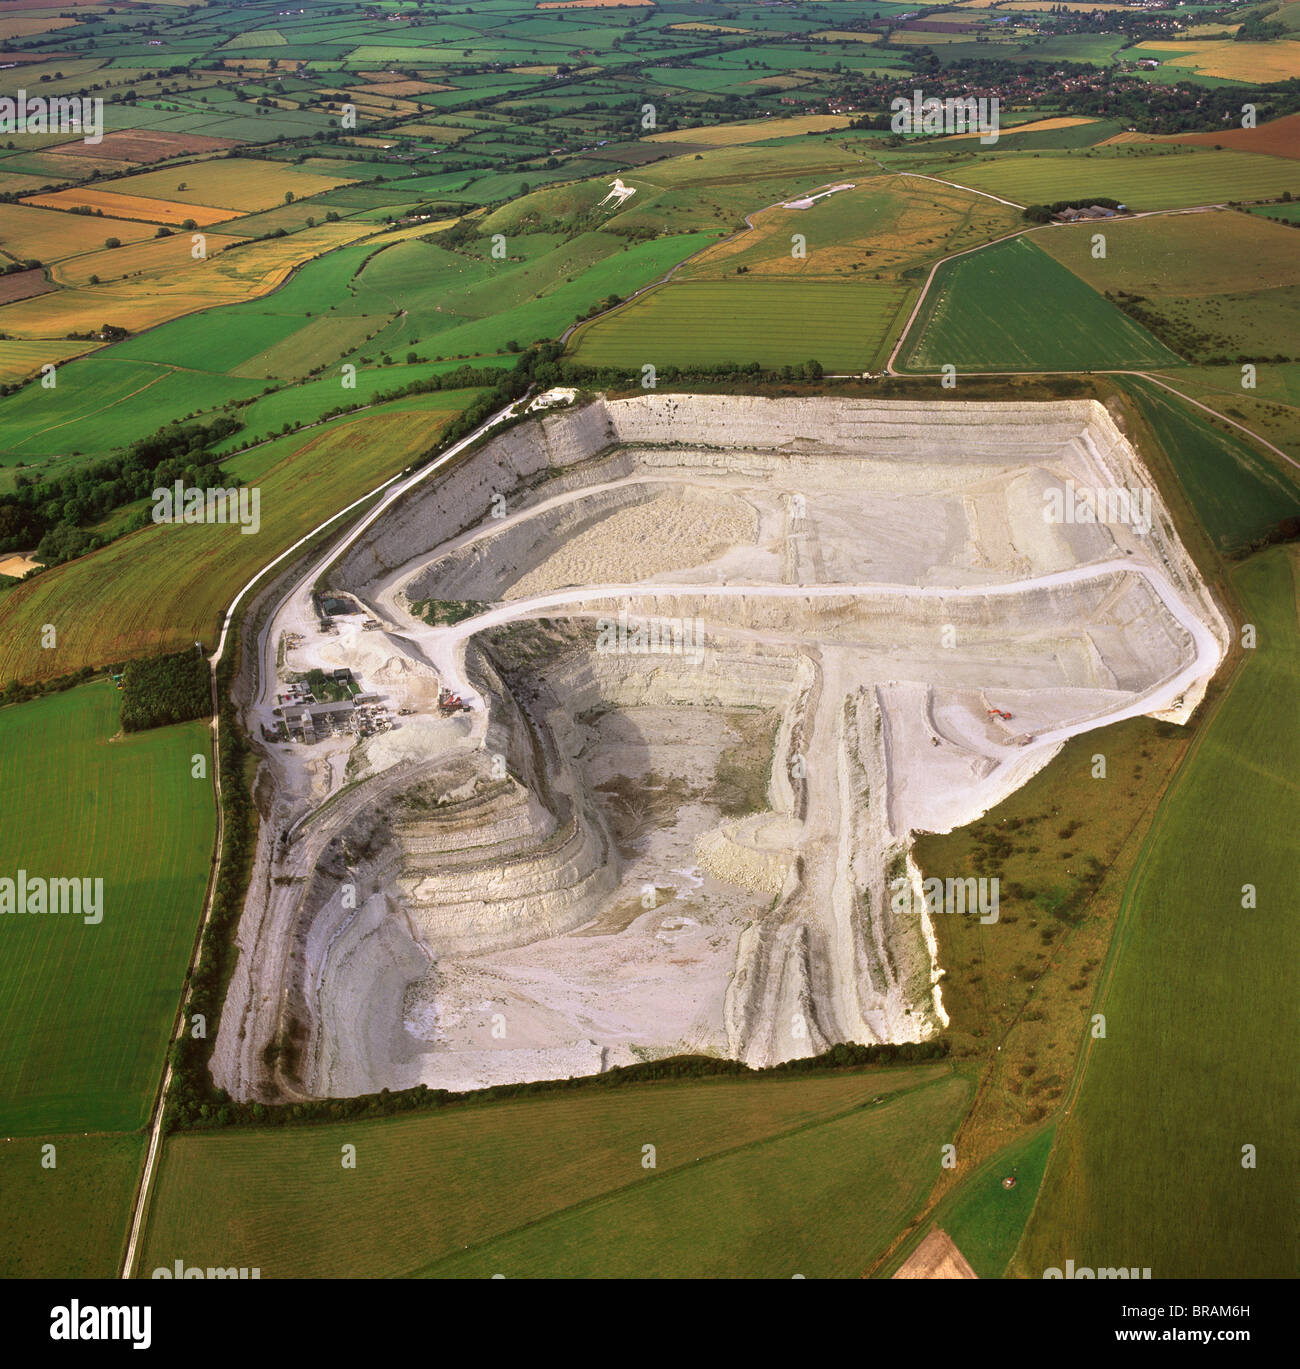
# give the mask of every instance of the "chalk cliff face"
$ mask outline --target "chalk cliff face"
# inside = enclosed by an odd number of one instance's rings
[[[1227,632],[1140,460],[1098,403],[1023,405],[652,395],[551,413],[508,431],[410,492],[331,566],[329,584],[354,596],[374,622],[327,629],[288,601],[266,633],[260,668],[273,686],[283,632],[296,635],[284,669],[346,665],[390,703],[400,725],[368,740],[268,745],[261,785],[266,819],[214,1062],[218,1082],[243,1097],[331,1096],[425,1083],[448,1088],[575,1074],[674,1052],[703,1050],[763,1064],[818,1052],[836,1041],[916,1041],[944,1024],[932,927],[890,900],[914,833],[968,823],[1046,764],[1070,735],[1137,713],[1186,718],[1221,659]],[[1044,513],[1065,488],[1147,493],[1151,525],[1060,519]],[[463,695],[468,713],[439,713],[438,687]]]

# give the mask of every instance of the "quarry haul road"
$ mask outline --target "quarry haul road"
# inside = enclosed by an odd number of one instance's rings
[[[451,675],[466,702],[481,702],[463,673],[463,643],[482,631],[541,614],[548,609],[601,599],[696,597],[709,598],[895,598],[899,600],[1002,597],[1093,580],[1126,572],[1141,576],[1195,644],[1194,658],[1181,670],[1135,697],[1131,702],[1099,716],[1036,736],[1032,745],[1054,746],[1080,733],[1151,711],[1153,695],[1176,697],[1208,666],[1213,670],[1221,653],[1210,630],[1188,609],[1167,578],[1153,568],[1124,558],[1113,559],[1002,584],[950,586],[918,586],[881,583],[853,584],[686,584],[667,582],[598,585],[541,594],[514,601],[444,628],[426,628],[419,634],[440,672]]]

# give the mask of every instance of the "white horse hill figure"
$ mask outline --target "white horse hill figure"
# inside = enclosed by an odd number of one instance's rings
[[[599,203],[598,208],[612,201],[616,208],[620,206],[629,198],[636,193],[635,188],[627,186],[622,182],[621,178],[616,177],[611,184],[610,192]]]

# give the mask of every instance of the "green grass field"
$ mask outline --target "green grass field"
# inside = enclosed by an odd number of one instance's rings
[[[1300,248],[1293,229],[1239,212],[1223,211],[1064,227],[1035,234],[1035,243],[1099,291],[1130,294],[1165,342],[1186,357],[1204,362],[1219,357],[1262,360],[1294,355],[1300,330]],[[1092,254],[1092,238],[1099,231],[1106,239],[1106,255],[1099,259]]]
[[[258,440],[280,431],[285,423],[310,423],[343,403],[369,403],[376,396],[437,375],[445,374],[467,363],[478,369],[505,370],[515,365],[519,358],[510,354],[500,357],[488,357],[465,363],[456,361],[407,365],[358,367],[355,388],[346,391],[341,388],[339,374],[283,388],[248,405],[240,414],[245,427],[215,449],[228,452],[235,445]],[[462,392],[449,399],[449,403],[469,402]],[[427,394],[418,402],[427,406],[431,400]]]
[[[1250,212],[1257,216],[1279,221],[1290,224],[1300,223],[1300,202],[1282,204],[1272,204],[1253,208]]]
[[[60,368],[54,390],[45,390],[37,382],[0,401],[0,459],[9,480],[20,463],[54,475],[99,458],[191,412],[234,400],[252,399],[263,387],[262,382],[176,369],[168,365],[126,360],[110,355],[95,355]]]
[[[75,1135],[0,1140],[0,1209],[4,1214],[4,1241],[0,1243],[0,1278],[116,1278],[127,1240],[134,1189],[144,1157],[144,1135]],[[55,1168],[42,1167],[43,1144],[55,1145]]]
[[[355,282],[359,307],[374,310],[399,303],[404,315],[359,351],[355,360],[389,351],[396,359],[414,347],[421,358],[496,355],[512,341],[524,346],[534,341],[558,338],[578,317],[611,295],[624,296],[654,280],[714,239],[706,234],[678,234],[628,246],[613,233],[588,233],[564,242],[548,234],[507,236],[507,251],[521,260],[493,261],[490,239],[475,240],[472,248],[482,259],[416,240],[390,248],[373,259]]]
[[[1179,389],[1227,416],[1235,419],[1300,461],[1300,362],[1287,364],[1270,364],[1255,367],[1256,387],[1254,391],[1243,390],[1241,366],[1183,368],[1165,377]]]
[[[1056,1129],[1049,1127],[1031,1138],[1008,1148],[968,1181],[938,1215],[939,1222],[980,1278],[1000,1278],[1014,1254],[1038,1195]],[[1012,1175],[1017,1183],[1009,1190],[1003,1187],[1003,1178]]]
[[[939,1171],[940,1152],[970,1094],[966,1078],[943,1064],[799,1078],[658,1083],[450,1108],[431,1115],[276,1131],[181,1135],[167,1141],[140,1266],[144,1273],[181,1255],[193,1262],[260,1265],[264,1277],[525,1274],[541,1276],[855,1276],[919,1201]],[[357,1146],[356,1170],[341,1168],[341,1145]],[[642,1168],[643,1145],[655,1146],[655,1169]]]
[[[199,917],[213,841],[214,810],[210,780],[191,778],[191,756],[210,751],[207,726],[198,722],[117,738],[120,696],[112,684],[102,682],[0,710],[0,772],[8,777],[12,819],[0,832],[0,869],[11,878],[20,867],[31,875],[103,878],[103,921],[93,926],[71,917],[4,916],[0,927],[0,1134],[27,1135],[74,1130],[129,1130],[143,1125],[152,1099]]]
[[[940,172],[945,178],[1028,205],[1097,195],[1117,199],[1137,211],[1278,197],[1283,191],[1300,189],[1300,168],[1295,161],[1246,152],[1176,149],[1129,144],[1101,150],[1058,153],[1017,153],[984,159]]]
[[[1292,894],[1300,858],[1300,836],[1293,820],[1300,731],[1287,723],[1300,706],[1300,673],[1294,549],[1277,548],[1251,559],[1232,576],[1247,619],[1258,628],[1258,644],[1189,756],[1162,806],[1129,886],[1109,989],[1097,1009],[1106,1015],[1106,1039],[1093,1042],[1080,1095],[1060,1129],[1040,1200],[1013,1265],[1013,1272],[1037,1279],[1048,1266],[1149,1265],[1153,1278],[1295,1277],[1296,1259],[1292,1210],[1298,1177],[1293,1143],[1297,1125],[1293,1062],[1285,1044],[1293,1020],[1293,968],[1300,956],[1300,934]],[[1257,907],[1243,909],[1243,885],[1257,889]],[[1256,1168],[1243,1168],[1243,1146],[1256,1147]]]
[[[939,268],[900,358],[902,370],[929,371],[951,364],[961,371],[1054,371],[1178,365],[1179,358],[1080,279],[1022,236],[949,261]]]
[[[1220,552],[1243,547],[1272,528],[1285,516],[1300,514],[1300,483],[1244,439],[1215,427],[1175,396],[1153,383],[1133,376],[1122,379],[1123,387],[1134,396],[1145,418],[1150,423],[1197,516]]]
[[[794,366],[815,358],[828,371],[862,371],[883,363],[894,328],[901,325],[910,292],[900,285],[869,282],[782,281],[752,278],[725,282],[675,282],[643,295],[630,306],[579,330],[569,344],[572,361],[595,367],[625,367],[637,373],[645,363],[659,367],[756,362],[765,367]]]

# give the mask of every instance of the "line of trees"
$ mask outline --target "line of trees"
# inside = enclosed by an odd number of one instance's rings
[[[225,478],[210,448],[242,427],[237,419],[224,414],[207,423],[173,423],[132,444],[121,454],[80,468],[65,475],[35,479],[19,471],[13,491],[0,496],[0,551],[37,546],[37,560],[48,566],[83,554],[109,541],[91,528],[115,509],[149,497],[155,488],[170,485],[179,478],[188,486],[239,483]],[[145,511],[134,526],[144,525],[150,516]]]
[[[707,1056],[678,1056],[617,1068],[583,1077],[498,1085],[462,1094],[421,1085],[406,1090],[381,1092],[344,1099],[320,1099],[285,1105],[236,1102],[224,1090],[212,1088],[208,1097],[200,1102],[187,1092],[188,1103],[184,1111],[175,1106],[175,1092],[168,1109],[168,1128],[212,1129],[237,1125],[286,1126],[383,1117],[432,1111],[461,1102],[510,1099],[566,1092],[614,1089],[645,1083],[724,1077],[768,1078],[876,1066],[908,1065],[944,1059],[951,1053],[948,1038],[939,1037],[919,1043],[875,1044],[840,1043],[822,1054],[758,1070],[736,1060]]]

